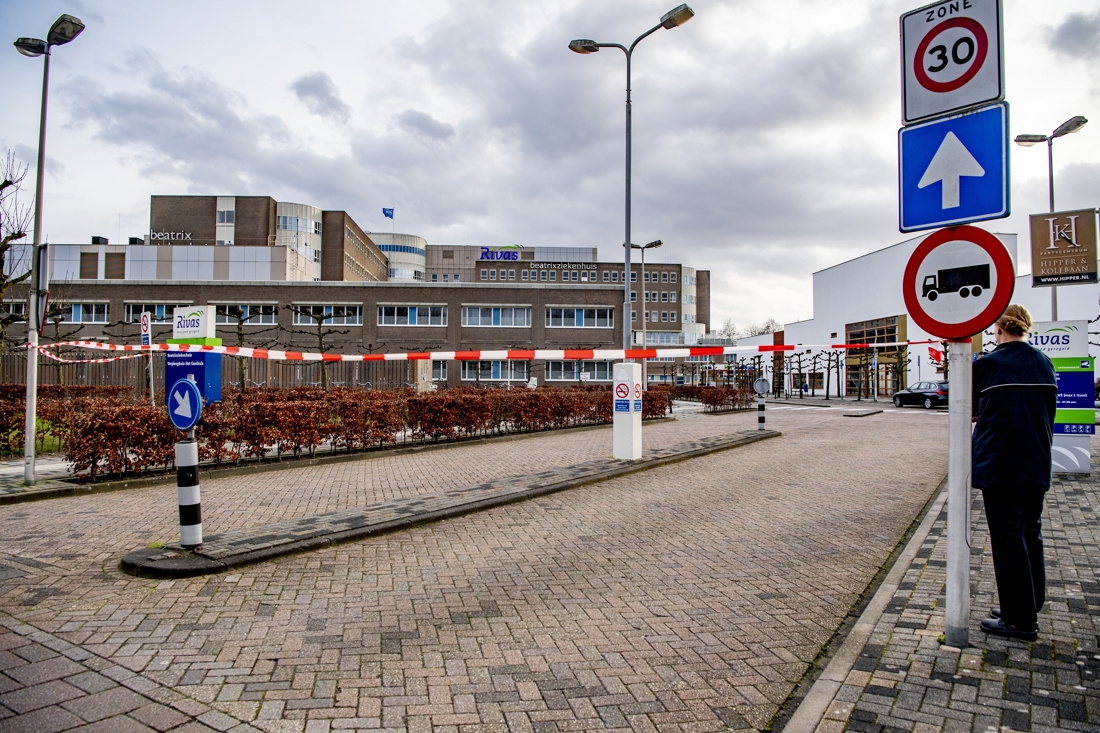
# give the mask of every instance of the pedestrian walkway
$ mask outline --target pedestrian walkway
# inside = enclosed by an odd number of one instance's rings
[[[784,733],[858,731],[862,733],[956,731],[985,732],[1043,730],[1100,731],[1100,539],[1100,475],[1056,478],[1047,498],[1043,529],[1047,570],[1047,603],[1039,618],[1039,640],[1033,643],[988,636],[979,630],[979,623],[998,603],[982,499],[977,491],[973,504],[972,585],[969,648],[960,650],[943,646],[946,563],[946,515],[942,501],[910,543],[911,561],[897,570],[895,582],[885,582],[875,597],[881,616],[863,619],[869,634],[849,653],[836,655],[841,668],[828,667]],[[1093,466],[1100,465],[1100,442],[1093,437]],[[835,690],[823,700],[820,690]]]

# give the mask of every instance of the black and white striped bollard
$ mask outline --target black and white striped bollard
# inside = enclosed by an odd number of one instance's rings
[[[184,549],[195,549],[203,543],[201,512],[200,487],[198,469],[198,447],[194,437],[194,430],[187,432],[187,439],[175,444],[177,472],[177,488],[181,545]]]
[[[766,429],[765,424],[765,398],[762,394],[758,396],[758,430],[762,431]]]

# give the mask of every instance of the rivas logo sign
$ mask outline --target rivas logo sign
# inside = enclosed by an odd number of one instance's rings
[[[481,251],[479,260],[500,260],[519,261],[519,251],[523,249],[523,245],[516,244],[498,247],[481,247]]]
[[[201,328],[204,312],[198,309],[186,314],[177,314],[175,326],[178,329],[197,329]]]
[[[215,325],[213,321],[213,311],[210,306],[192,306],[176,307],[173,312],[173,339],[214,338]]]
[[[1075,324],[1030,330],[1028,341],[1034,347],[1048,354],[1069,352],[1080,330]]]

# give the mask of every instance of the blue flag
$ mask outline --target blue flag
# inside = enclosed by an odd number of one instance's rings
[[[384,217],[392,219],[394,218],[394,208],[383,208],[382,210]]]

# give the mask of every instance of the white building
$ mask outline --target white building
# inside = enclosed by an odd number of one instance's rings
[[[907,312],[902,293],[903,272],[909,258],[926,234],[813,273],[813,318],[785,324],[781,333],[739,339],[739,346],[775,343],[817,345],[847,342],[900,341],[918,341],[935,338],[918,327]],[[878,395],[883,396],[920,381],[942,377],[942,367],[932,361],[927,346],[912,346],[904,355],[909,363],[898,366],[897,353],[883,352],[877,360]],[[1058,287],[1058,314],[1060,320],[1092,320],[1100,316],[1100,284],[1083,284]],[[1036,322],[1051,320],[1051,288],[1033,288],[1031,274],[1017,276],[1011,301],[1026,306]],[[841,382],[849,394],[872,391],[870,355],[849,355],[843,360]],[[803,371],[806,381],[821,391],[825,382],[820,356],[815,369],[811,358],[821,351],[799,352],[803,354]],[[1019,272],[1017,234],[996,234],[1010,253]],[[975,351],[992,348],[992,334],[975,342]],[[835,394],[837,374],[833,366],[830,394]],[[1089,346],[1093,356],[1100,356],[1100,347]],[[789,375],[793,366],[789,362],[786,370]]]
[[[379,249],[385,253],[389,262],[389,282],[425,282],[427,252],[427,241],[418,236],[400,233],[390,233],[368,232],[369,236]]]

